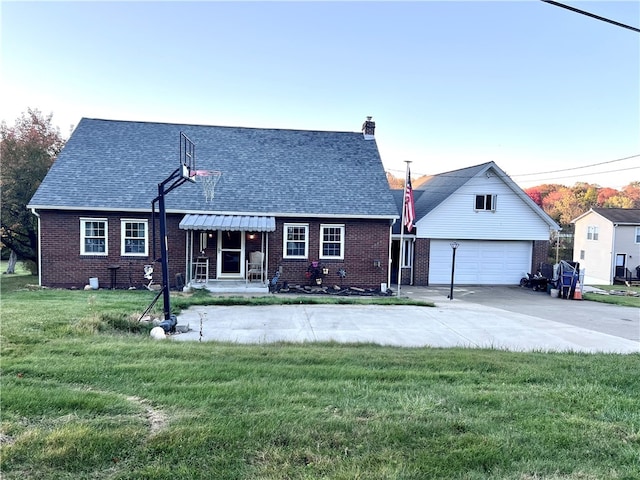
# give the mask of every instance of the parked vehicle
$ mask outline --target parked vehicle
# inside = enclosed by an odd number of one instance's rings
[[[542,275],[541,271],[537,271],[536,274],[527,273],[525,277],[520,280],[520,287],[527,288],[531,288],[535,291],[546,291],[549,283],[549,279]]]

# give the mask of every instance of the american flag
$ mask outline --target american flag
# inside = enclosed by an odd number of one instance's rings
[[[404,200],[404,211],[405,225],[410,233],[413,229],[415,218],[415,206],[413,193],[410,176],[410,170],[408,169],[407,181]]]

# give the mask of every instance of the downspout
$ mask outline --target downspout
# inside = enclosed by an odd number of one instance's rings
[[[264,250],[264,257],[265,261],[262,281],[264,286],[265,283],[268,285],[269,279],[269,231],[263,232]]]
[[[38,270],[38,284],[41,288],[42,284],[41,275],[42,266],[41,243],[41,220],[40,215],[36,212],[35,208],[31,208],[31,213],[37,217],[37,235],[38,237],[37,244]]]
[[[393,227],[397,220],[393,219],[390,225],[389,230],[389,237],[388,258],[387,281],[388,288],[391,288],[392,257]]]
[[[188,286],[189,278],[190,265],[189,260],[189,234],[190,230],[185,230],[185,273],[184,280],[185,278],[185,283],[184,287]]]

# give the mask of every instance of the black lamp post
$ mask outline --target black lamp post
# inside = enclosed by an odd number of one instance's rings
[[[451,301],[453,298],[453,289],[454,281],[455,263],[456,251],[459,246],[458,242],[455,241],[450,243],[450,245],[453,251],[452,257],[452,261],[451,278],[450,293],[448,297]]]

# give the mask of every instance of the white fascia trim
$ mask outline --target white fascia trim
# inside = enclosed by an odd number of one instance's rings
[[[101,207],[95,208],[97,207],[67,206],[49,206],[51,205],[43,206],[33,205],[29,205],[26,207],[32,209],[37,209],[42,211],[51,210],[73,211],[92,212],[113,212],[142,213],[147,213],[151,212],[151,208],[146,209],[138,208],[119,208],[117,209]]]
[[[355,215],[329,212],[320,214],[298,213],[257,212],[244,212],[218,211],[212,210],[208,211],[198,210],[167,209],[165,213],[172,214],[183,214],[222,215],[255,216],[264,217],[271,216],[281,218],[332,218],[384,220],[396,221],[401,218],[397,215]],[[134,213],[151,213],[151,208],[146,209],[134,208],[129,209],[125,208],[88,207],[76,206],[46,206],[28,205],[29,209],[52,210],[95,212],[110,212],[115,213],[119,212]]]

